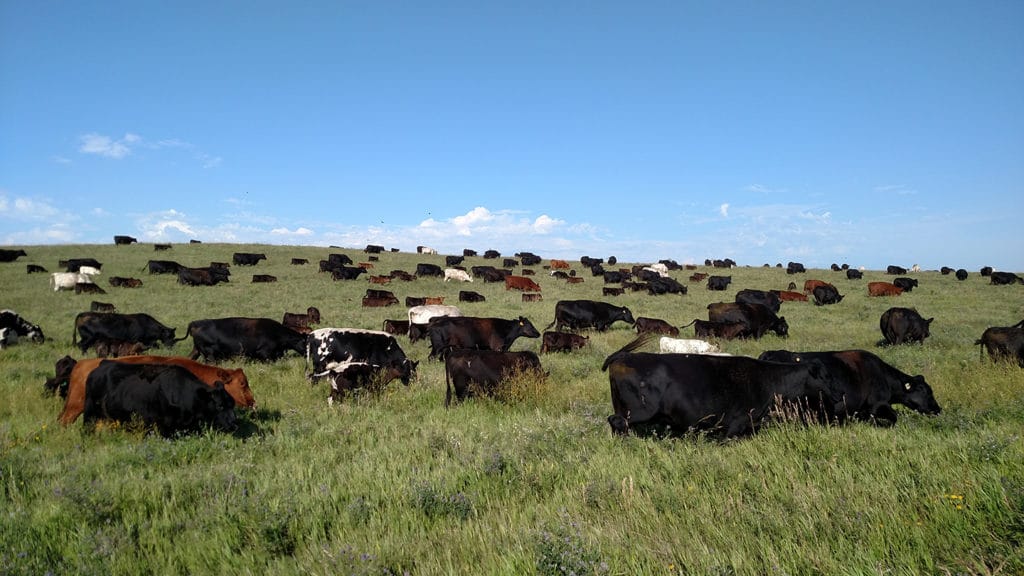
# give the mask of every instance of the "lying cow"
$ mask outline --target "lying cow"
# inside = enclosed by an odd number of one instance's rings
[[[126,423],[138,420],[147,426],[155,426],[163,436],[169,437],[179,432],[197,431],[208,426],[228,433],[237,427],[233,400],[220,381],[211,388],[183,367],[149,364],[126,364],[104,361],[87,378],[84,417],[86,425],[94,424],[98,420],[112,420]]]
[[[74,290],[77,284],[84,283],[94,283],[90,275],[77,272],[56,272],[51,274],[50,279],[50,287],[55,292],[61,290]]]
[[[543,371],[538,357],[535,353],[527,351],[517,352],[461,349],[450,351],[445,358],[445,369],[446,385],[445,408],[450,406],[453,390],[457,401],[462,401],[473,393],[474,386],[478,388],[485,394],[492,395],[501,384],[521,373],[530,372],[543,376]]]
[[[722,353],[717,345],[698,339],[680,339],[664,336],[659,339],[659,349],[661,353],[696,354],[717,354]]]
[[[580,349],[586,345],[590,337],[570,333],[547,331],[542,334],[542,345],[539,353],[571,351],[571,350]]]

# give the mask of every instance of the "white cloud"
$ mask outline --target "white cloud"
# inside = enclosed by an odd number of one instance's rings
[[[888,185],[875,186],[874,190],[875,192],[885,194],[891,194],[901,196],[916,195],[918,191],[902,184],[892,184]]]
[[[271,234],[286,236],[310,236],[315,235],[313,231],[304,227],[300,227],[293,231],[291,231],[285,227],[270,229]]]
[[[23,221],[46,221],[55,219],[59,217],[65,217],[71,219],[77,219],[72,215],[66,214],[45,200],[20,197],[9,198],[6,194],[0,193],[0,217]]]
[[[723,203],[719,208],[719,210],[720,214],[724,217],[728,217],[729,206],[731,206],[727,203]]]
[[[90,133],[80,136],[80,142],[79,151],[88,154],[94,154],[109,158],[117,159],[121,159],[130,154],[131,152],[129,145],[139,142],[139,138],[136,134],[127,133],[121,140],[115,140],[107,136],[94,133]]]
[[[538,217],[534,222],[532,227],[535,232],[539,234],[548,234],[552,232],[552,230],[565,224],[564,220],[554,219],[545,214]]]

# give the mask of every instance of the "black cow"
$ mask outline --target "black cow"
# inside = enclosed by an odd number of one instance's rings
[[[65,261],[66,269],[67,272],[79,272],[81,267],[88,266],[95,268],[99,271],[102,267],[102,264],[94,258],[73,258]]]
[[[942,266],[940,269],[940,273],[943,275],[948,275],[954,272],[954,269],[951,268],[946,266]]]
[[[784,404],[799,406],[822,420],[831,417],[835,406],[841,401],[835,380],[819,361],[802,364],[768,362],[741,356],[718,356],[687,354],[634,353],[646,340],[641,337],[609,356],[601,368],[609,373],[613,414],[607,418],[613,432],[622,435],[662,429],[671,434],[681,434],[693,429],[706,431],[713,436],[728,438],[751,435],[769,417],[778,396]]]
[[[148,314],[142,313],[129,314],[94,312],[82,312],[75,317],[72,344],[78,346],[83,353],[99,342],[137,342],[148,348],[160,343],[168,347],[174,346],[176,329],[167,327]],[[76,345],[76,335],[82,339]]]
[[[524,252],[517,254],[521,261],[522,266],[535,266],[540,264],[542,260],[540,256],[537,255],[530,252]]]
[[[183,285],[192,286],[213,286],[222,282],[229,282],[229,273],[224,269],[214,266],[202,268],[192,268],[182,267],[178,272],[178,283]]]
[[[156,243],[152,246],[154,247],[154,251],[161,251],[170,250],[172,247],[172,245],[168,243]]]
[[[237,252],[233,254],[232,259],[233,264],[238,265],[252,266],[257,264],[261,260],[266,260],[266,255],[262,253],[247,253]]]
[[[477,252],[475,250],[469,249],[463,249],[463,256],[466,257],[473,257],[477,256]]]
[[[505,268],[514,268],[519,266],[519,262],[513,258],[504,258],[502,265]]]
[[[806,273],[806,269],[802,263],[794,262],[788,262],[786,270],[787,274]]]
[[[486,250],[483,256],[484,259],[496,259],[502,256],[499,251],[491,249],[488,250]]]
[[[924,414],[938,414],[941,410],[930,387],[922,375],[910,376],[897,369],[870,352],[862,350],[830,351],[826,352],[791,352],[783,350],[765,351],[759,356],[760,360],[806,364],[810,362],[821,362],[837,381],[842,398],[841,403],[837,404],[835,412],[840,422],[850,417],[883,425],[894,425],[898,417],[891,404],[897,403]]]
[[[906,277],[899,277],[894,279],[892,283],[903,290],[903,292],[911,292],[914,287],[918,287],[919,283],[917,279],[914,279]]]
[[[402,378],[403,384],[408,384],[410,379],[415,373],[417,363],[409,360],[393,335],[386,332],[351,328],[321,328],[309,334],[306,344],[306,357],[307,367],[311,364],[312,371],[306,373],[307,379],[314,382],[329,373],[333,369],[347,362],[365,362],[378,367],[396,367],[405,374]]]
[[[616,283],[620,283],[626,278],[621,271],[605,271],[603,274],[603,279],[604,283],[609,284]]]
[[[990,266],[986,266],[981,268],[979,272],[981,276],[986,277],[991,275],[994,269]]]
[[[918,342],[923,344],[923,340],[929,336],[929,327],[934,318],[924,319],[915,309],[909,308],[894,307],[885,311],[880,317],[880,328],[887,344],[896,345],[911,342]]]
[[[174,261],[160,260],[149,260],[146,267],[150,274],[177,274],[184,266]]]
[[[518,337],[537,338],[541,335],[529,320],[521,316],[516,319],[486,318],[463,316],[435,316],[428,321],[428,332],[431,343],[429,358],[444,358],[449,349],[474,349],[507,351]]]
[[[239,356],[261,361],[275,361],[281,358],[289,349],[303,355],[306,351],[306,334],[293,330],[274,320],[266,318],[229,317],[225,318],[197,320],[189,323],[185,335],[177,340],[181,341],[191,336],[193,340],[193,348],[189,357],[195,361],[202,355],[205,361],[219,361]]]
[[[446,408],[451,404],[453,386],[457,401],[461,401],[472,394],[475,385],[485,394],[492,395],[501,383],[519,374],[530,371],[543,375],[539,357],[531,351],[514,352],[490,350],[478,350],[462,349],[449,351],[445,359],[446,390],[445,403]]]
[[[236,428],[235,402],[219,380],[213,387],[208,386],[184,367],[174,365],[132,364],[104,361],[89,374],[86,383],[84,421],[88,426],[103,418],[126,423],[137,419],[147,426],[155,426],[163,436],[168,437],[178,432],[196,431],[208,426],[228,433]]]
[[[712,275],[707,278],[707,290],[723,291],[726,290],[731,281],[731,276],[718,276]]]
[[[592,268],[595,266],[600,265],[604,262],[604,258],[592,258],[588,256],[584,256],[580,258],[581,265],[586,268]]]
[[[336,402],[343,402],[346,397],[361,389],[365,389],[372,392],[379,392],[394,379],[399,379],[408,387],[413,363],[396,364],[385,366],[379,366],[364,362],[345,362],[329,370],[329,376],[331,380],[331,392],[327,402],[332,405]]]
[[[735,302],[739,303],[758,304],[765,306],[777,314],[780,310],[782,301],[777,293],[770,291],[751,289],[742,289],[735,295]]]
[[[294,257],[290,259],[290,264],[293,265],[307,265],[310,261],[306,258],[294,258]]]
[[[995,285],[1008,285],[1016,283],[1024,284],[1024,278],[1020,277],[1014,273],[1008,272],[993,271],[990,275],[990,284]]]
[[[362,274],[366,273],[365,269],[360,267],[338,266],[332,269],[331,268],[332,279],[336,281],[339,280],[355,280]]]
[[[863,279],[863,273],[859,270],[850,268],[846,270],[846,274],[847,278],[852,280],[857,279]]]
[[[634,327],[638,335],[649,334],[660,334],[672,336],[678,336],[680,330],[665,321],[660,319],[645,317],[637,317],[634,323]]]
[[[907,269],[899,266],[893,265],[888,265],[885,273],[892,275],[904,275],[908,273]]]
[[[816,305],[829,305],[839,303],[844,297],[833,285],[821,285],[813,288],[812,294],[814,295]]]
[[[548,331],[543,333],[540,353],[570,351],[575,349],[579,349],[586,345],[589,339],[588,337],[570,333]]]
[[[417,263],[415,271],[415,275],[420,277],[425,276],[443,276],[444,272],[442,268],[436,264],[424,263]]]
[[[992,361],[1009,360],[1015,359],[1020,366],[1024,369],[1024,319],[1015,325],[1007,327],[989,327],[983,333],[980,339],[976,340],[974,344],[984,346],[980,350],[987,350]]]
[[[955,275],[957,279],[957,280],[962,281],[966,280],[968,277],[968,273],[965,269],[961,268],[961,269],[956,270]]]
[[[650,295],[656,295],[672,293],[685,295],[687,292],[687,288],[671,277],[659,277],[651,278],[647,283],[647,290]]]
[[[474,291],[470,291],[460,290],[458,296],[460,302],[483,302],[487,300],[483,295],[478,293]]]
[[[445,263],[447,267],[451,267],[459,265],[463,262],[465,258],[464,256],[449,255],[445,257]]]
[[[546,330],[554,326],[556,331],[560,331],[564,328],[571,330],[578,330],[588,328],[593,328],[599,331],[605,331],[616,321],[624,321],[631,325],[636,322],[630,310],[626,307],[603,302],[588,300],[561,300],[555,304],[555,320],[544,329]]]
[[[77,282],[74,287],[75,294],[106,294],[106,291],[99,286],[91,282]]]
[[[384,247],[380,245],[375,245],[369,244],[364,248],[364,252],[370,254],[378,254],[384,252]]]
[[[708,321],[696,319],[690,324],[694,325],[695,336],[699,338],[717,338],[727,340],[743,337],[747,331],[747,324],[744,322],[728,322]]]
[[[408,320],[384,319],[382,328],[384,332],[393,335],[408,335],[410,330],[410,321]]]
[[[116,235],[113,237],[115,245],[129,245],[137,242],[137,239],[133,237],[125,235]]]
[[[271,283],[279,281],[276,276],[265,274],[254,274],[252,277],[252,283]]]
[[[45,273],[48,271],[43,267],[36,264],[26,264],[27,274],[38,273]]]
[[[0,249],[0,262],[11,262],[15,261],[18,257],[25,256],[27,257],[27,253],[22,249]]]
[[[0,348],[4,348],[8,345],[16,343],[19,338],[27,338],[36,343],[42,343],[45,339],[42,331],[40,327],[26,320],[12,310],[7,309],[0,311]]]
[[[717,322],[743,322],[747,329],[741,336],[758,339],[770,330],[782,337],[788,336],[788,324],[784,317],[778,316],[771,310],[763,305],[740,303],[713,303],[708,305],[709,315],[709,320]]]
[[[330,253],[328,256],[327,262],[334,265],[351,265],[355,263],[347,254],[341,253]]]

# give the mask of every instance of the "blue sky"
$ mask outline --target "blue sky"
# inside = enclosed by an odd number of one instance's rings
[[[817,268],[834,262],[879,269],[888,264],[1024,270],[1024,3],[1018,1],[724,2],[205,2],[0,0],[0,244],[110,243],[114,234],[130,234],[145,242],[213,241],[360,247],[370,242],[409,251],[422,244],[453,254],[464,249],[534,252],[544,257],[615,256],[624,261],[732,259],[745,266],[796,260]]]

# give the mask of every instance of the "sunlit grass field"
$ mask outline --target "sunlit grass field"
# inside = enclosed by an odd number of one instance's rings
[[[867,282],[893,278],[875,270],[854,281],[826,269],[790,276],[782,268],[742,267],[717,273],[733,275],[730,290],[715,293],[687,280],[690,271],[673,272],[690,294],[601,296],[602,281],[574,263],[585,283],[570,286],[535,266],[544,301],[527,303],[500,284],[453,284],[434,277],[373,287],[366,280],[336,281],[317,271],[317,261],[336,251],[367,262],[361,248],[195,244],[155,253],[151,244],[26,247],[29,256],[0,266],[1,305],[42,326],[45,344],[18,343],[0,355],[0,574],[858,574],[1024,574],[1024,369],[983,358],[974,342],[988,326],[1008,326],[1024,319],[1024,287],[991,285],[974,271],[964,283],[932,270],[914,274],[921,286],[897,298],[867,298]],[[752,438],[721,443],[694,436],[673,439],[612,437],[605,419],[611,412],[604,358],[634,338],[631,328],[620,322],[575,353],[542,355],[547,382],[525,386],[506,400],[474,399],[445,410],[443,364],[426,360],[428,344],[399,338],[406,353],[420,364],[417,378],[407,388],[394,381],[384,392],[329,407],[327,381],[312,386],[305,378],[304,358],[290,354],[277,363],[225,362],[246,369],[259,407],[234,436],[211,432],[169,440],[143,431],[110,428],[84,433],[81,420],[64,429],[55,422],[63,402],[42,390],[59,357],[83,357],[71,344],[73,319],[94,299],[115,304],[120,312],[147,312],[182,335],[190,320],[235,316],[275,318],[316,305],[326,326],[380,329],[384,318],[404,319],[405,306],[363,309],[359,303],[367,287],[390,289],[398,296],[443,296],[469,316],[528,317],[540,331],[552,321],[557,300],[586,298],[621,303],[638,316],[658,317],[679,326],[706,316],[707,303],[732,300],[741,288],[781,289],[809,278],[831,281],[846,298],[835,306],[783,303],[791,337],[721,343],[726,352],[755,356],[765,349],[816,350],[867,348],[906,373],[925,375],[944,411],[931,418],[899,408],[899,422],[891,429],[856,423],[834,428],[774,423]],[[171,275],[150,276],[144,269],[148,259],[171,259],[193,267],[230,259],[234,251],[264,252],[268,258],[254,267],[232,267],[231,282],[213,287],[184,287]],[[25,274],[28,262],[59,272],[58,259],[92,256],[103,262],[103,296],[51,292],[45,274]],[[879,316],[890,306],[911,306],[934,321],[925,344],[880,348]],[[443,255],[382,253],[372,272],[413,271],[419,261],[444,265]],[[108,286],[110,275],[141,277],[145,286],[134,290]],[[485,294],[485,303],[459,304],[460,288]],[[191,339],[153,353],[188,355]],[[519,339],[512,350],[539,350],[540,340]],[[275,275],[278,283],[251,284],[253,273]],[[469,257],[466,266],[502,262]],[[290,258],[309,258],[307,266],[290,265]]]

